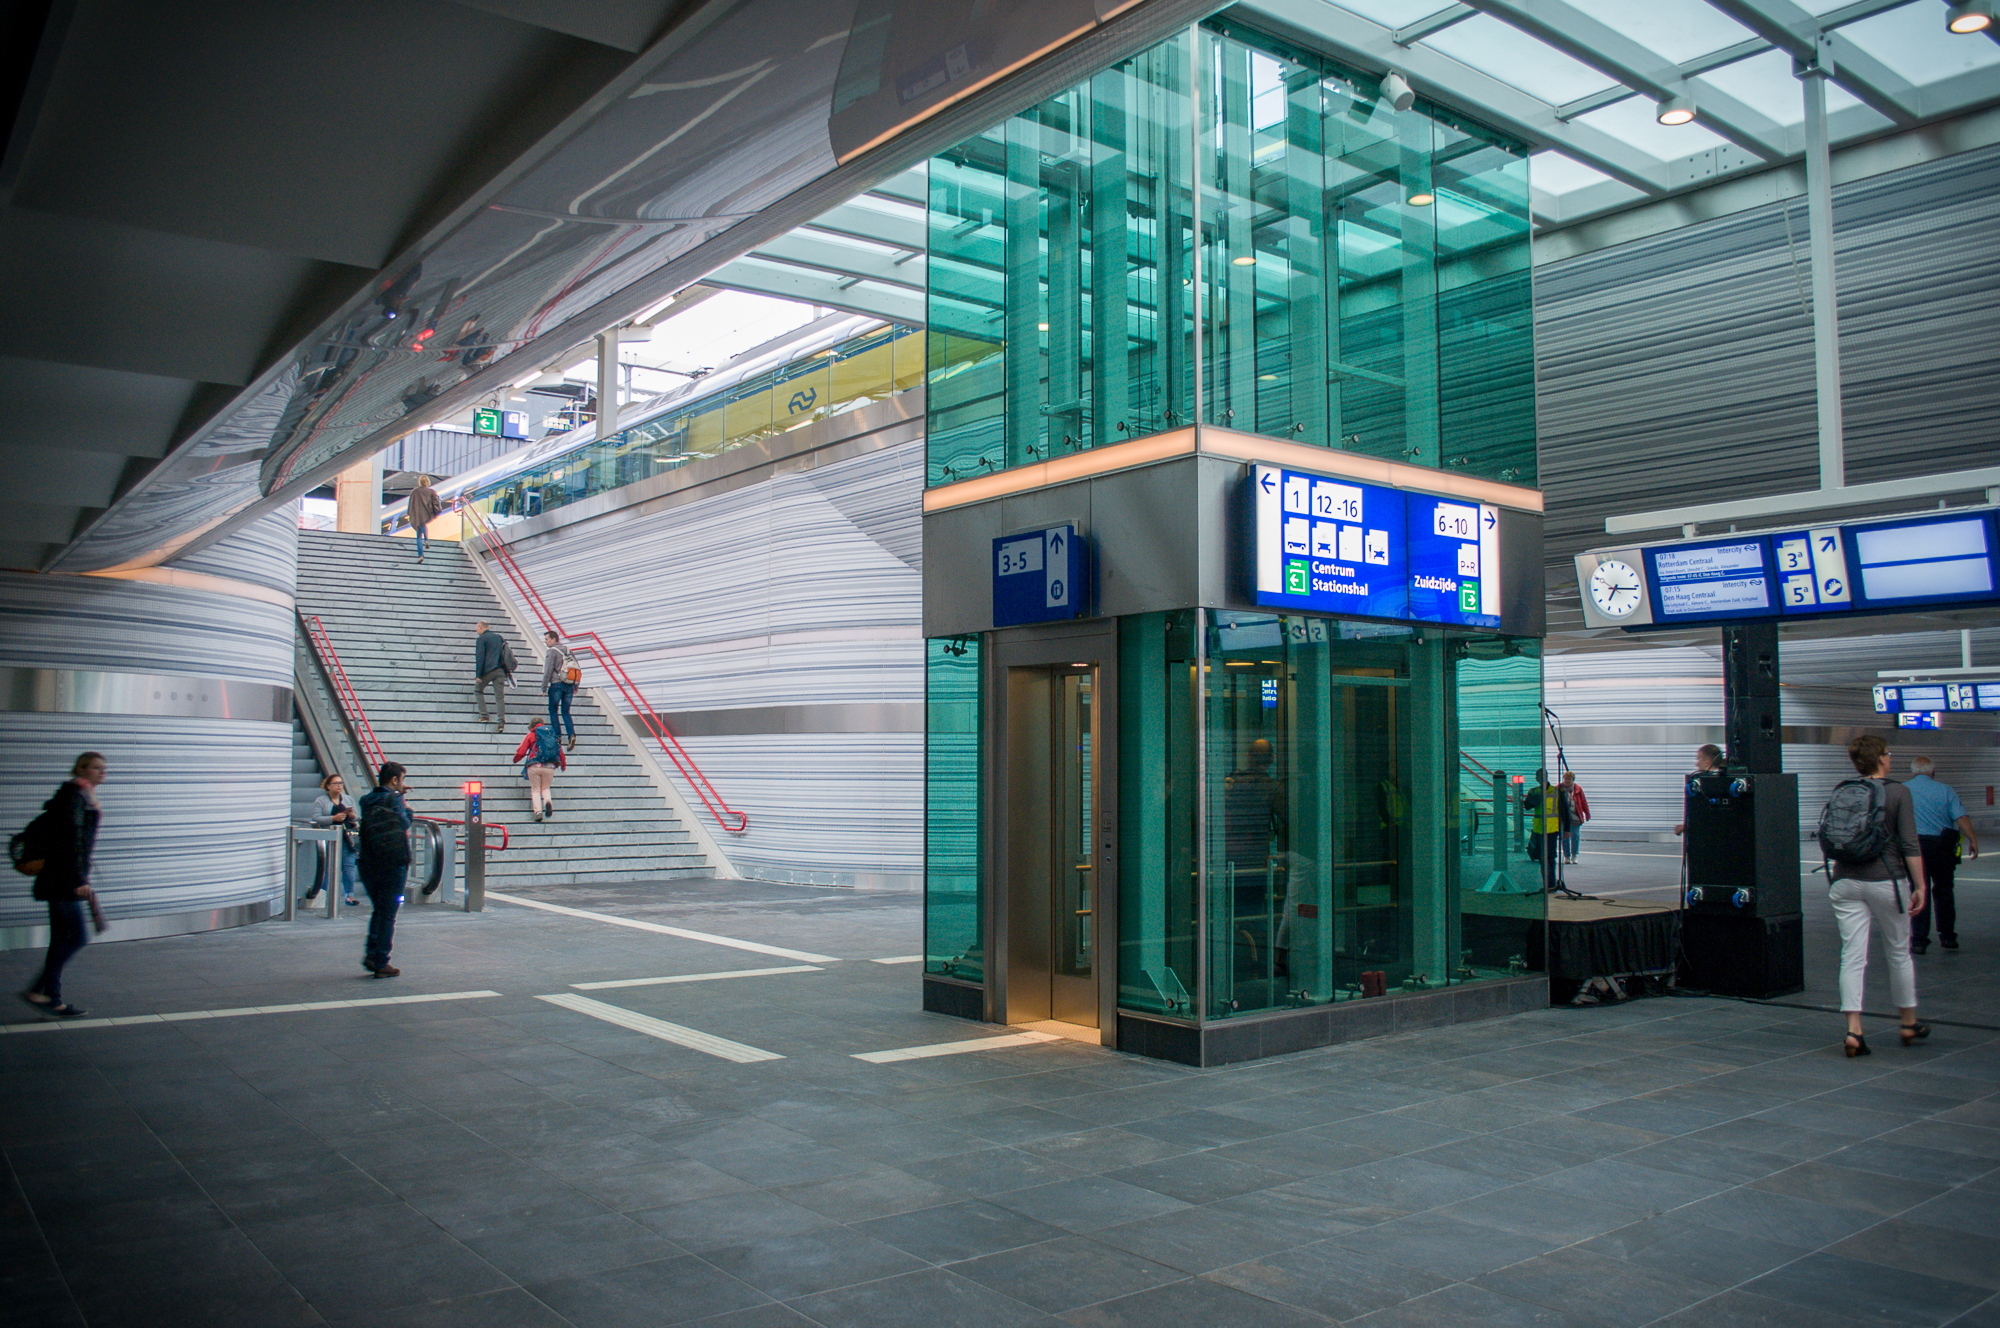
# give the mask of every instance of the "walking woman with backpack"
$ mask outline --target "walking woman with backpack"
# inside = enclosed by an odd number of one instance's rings
[[[539,718],[532,721],[527,732],[514,755],[515,762],[525,761],[522,777],[528,782],[531,804],[536,822],[554,818],[554,807],[551,793],[554,775],[567,766],[561,738],[549,721]]]
[[[1848,1058],[1872,1054],[1863,1035],[1861,1016],[1870,931],[1879,931],[1888,971],[1891,999],[1899,1009],[1901,1041],[1906,1048],[1929,1036],[1930,1027],[1918,1021],[1914,973],[1909,947],[1909,915],[1924,908],[1926,887],[1912,798],[1906,787],[1886,780],[1892,765],[1886,741],[1866,733],[1849,744],[1848,755],[1860,777],[1837,784],[1820,818],[1818,838],[1829,865],[1829,896],[1842,939],[1839,1000],[1848,1025],[1843,1048]],[[1907,899],[1901,882],[1910,881]]]
[[[62,999],[61,978],[63,967],[88,941],[87,917],[102,932],[104,925],[101,910],[90,884],[91,860],[100,818],[96,789],[105,779],[107,763],[102,753],[84,751],[73,764],[71,779],[59,787],[25,835],[27,842],[17,860],[17,870],[34,870],[33,898],[47,903],[51,935],[43,969],[33,984],[20,997],[44,1015],[68,1018],[87,1013]]]

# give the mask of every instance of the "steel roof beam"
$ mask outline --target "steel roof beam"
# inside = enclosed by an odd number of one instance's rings
[[[922,292],[924,286],[923,265],[898,261],[891,255],[816,238],[802,230],[795,230],[757,247],[749,255],[782,264],[815,269],[842,279],[856,278]]]
[[[1450,6],[1393,32],[1391,38],[1397,45],[1407,47],[1415,42],[1473,16],[1478,11],[1472,4],[1458,3]]]
[[[886,288],[852,278],[842,280],[810,270],[748,256],[736,259],[702,279],[702,284],[762,294],[878,318],[910,326],[924,326],[926,314],[923,295],[900,288]]]
[[[1472,0],[1476,7],[1657,101],[1684,94],[1695,102],[1698,122],[1766,162],[1784,158],[1785,130],[1762,114],[1711,85],[1685,79],[1680,68],[1620,32],[1560,0]]]
[[[1837,33],[1825,30],[1817,18],[1790,0],[1706,0],[1711,5],[1800,62],[1820,61],[1823,47],[1833,63],[1832,80],[1898,126],[1909,126],[1918,120],[1918,91],[1908,81]]]
[[[1239,8],[1266,16],[1310,44],[1319,44],[1365,69],[1398,69],[1413,81],[1422,95],[1440,105],[1449,106],[1535,147],[1553,148],[1652,197],[1668,192],[1667,172],[1662,162],[1615,137],[1590,127],[1562,122],[1550,104],[1422,45],[1405,48],[1396,44],[1392,30],[1322,0],[1249,0]]]

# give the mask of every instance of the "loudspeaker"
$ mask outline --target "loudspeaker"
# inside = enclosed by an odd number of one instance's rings
[[[1800,852],[1797,775],[1712,773],[1690,777],[1685,788],[1684,813],[1688,882],[1684,903],[1689,910],[1748,916],[1783,916],[1801,912]]]
[[[1726,742],[1730,763],[1761,774],[1783,769],[1779,683],[1779,644],[1776,623],[1757,623],[1722,630],[1725,679],[1724,697]]]
[[[1803,929],[1801,916],[1775,917],[1724,916],[1690,912],[1682,914],[1682,952],[1678,976],[1683,986],[1720,995],[1766,998],[1803,990]]]

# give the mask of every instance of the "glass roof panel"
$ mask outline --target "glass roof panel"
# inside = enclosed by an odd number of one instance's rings
[[[1608,181],[1613,178],[1594,168],[1552,151],[1533,153],[1529,159],[1529,180],[1532,188],[1554,195],[1560,195],[1574,190]]]
[[[1927,4],[1910,4],[1839,28],[1838,33],[1919,87],[1959,74],[2000,65],[2000,45],[1981,35],[1958,35],[1948,32],[1938,6]]]
[[[1803,92],[1798,79],[1794,76],[1792,59],[1783,52],[1768,50],[1760,54],[1719,68],[1704,75],[1702,81],[1728,94],[1783,127],[1802,126],[1804,118]],[[1830,83],[1827,89],[1827,106],[1830,113],[1861,105],[1858,99],[1837,84]]]
[[[1337,7],[1362,16],[1392,29],[1403,27],[1451,7],[1450,3],[1437,0],[1341,0]]]
[[[1664,161],[1676,159],[1723,145],[1728,141],[1697,123],[1677,126],[1662,126],[1656,120],[1657,104],[1648,97],[1630,98],[1577,117],[1574,122],[1600,130]]]
[[[1569,0],[1574,8],[1618,31],[1677,65],[1735,44],[1755,35],[1702,0]]]
[[[1432,49],[1555,106],[1613,87],[1616,80],[1533,37],[1483,13],[1424,38],[1419,45]]]

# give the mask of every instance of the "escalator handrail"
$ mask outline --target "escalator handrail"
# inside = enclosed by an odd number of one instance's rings
[[[501,823],[482,820],[480,824],[490,831],[498,830],[501,841],[497,844],[488,844],[487,848],[492,851],[505,851],[509,843],[508,827]],[[463,826],[468,823],[461,819],[451,819],[432,817],[416,817],[415,820],[437,826]]]
[[[370,773],[378,772],[387,759],[319,616],[302,613],[298,614],[307,631],[307,637],[342,710],[364,758],[370,762]]]
[[[454,504],[480,537],[480,547],[497,563],[545,630],[554,630],[563,640],[580,642],[582,649],[596,658],[610,680],[719,825],[734,834],[747,830],[748,815],[729,807],[650,704],[610,648],[594,630],[572,634],[564,629],[553,611],[533,587],[505,544],[499,541],[492,526],[476,508],[462,501]]]

